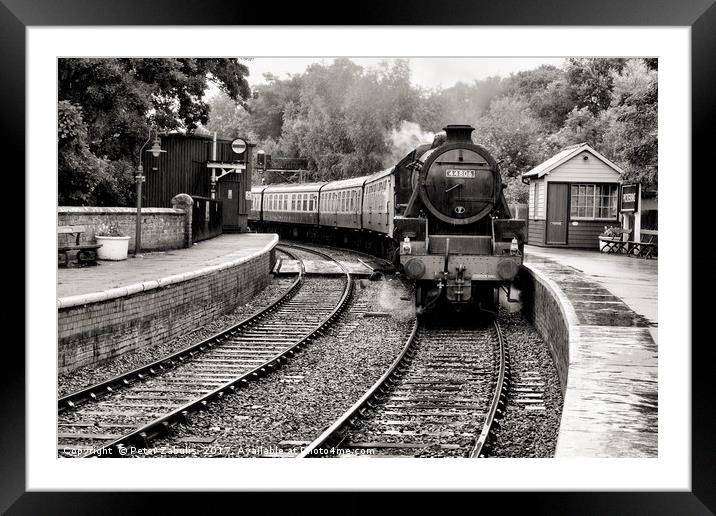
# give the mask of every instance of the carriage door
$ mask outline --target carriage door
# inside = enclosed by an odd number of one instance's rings
[[[240,229],[239,224],[239,186],[240,186],[238,174],[234,173],[230,173],[220,178],[217,183],[217,199],[222,200],[223,220],[223,231],[236,231]]]
[[[546,244],[558,244],[567,245],[568,210],[568,205],[569,185],[565,183],[548,183],[547,202],[547,217]]]

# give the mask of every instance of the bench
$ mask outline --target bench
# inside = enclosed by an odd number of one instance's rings
[[[647,230],[642,230],[642,241],[639,242],[626,240],[610,241],[606,241],[602,252],[614,254],[626,254],[630,256],[636,256],[648,258],[657,257],[658,253],[657,231]]]
[[[80,244],[81,235],[86,232],[85,226],[58,226],[57,232],[59,241],[60,235],[72,235],[70,242],[74,241],[74,243],[67,243],[67,237],[65,237],[65,243],[58,246],[58,266],[66,267],[69,263],[68,251],[77,251],[77,260],[78,264],[83,264],[96,265],[97,255],[97,249],[101,247],[101,244]]]

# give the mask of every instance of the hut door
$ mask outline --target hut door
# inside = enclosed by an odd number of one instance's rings
[[[228,176],[220,179],[217,183],[217,195],[218,199],[222,200],[223,220],[223,228],[226,230],[235,230],[239,229],[239,181],[233,178],[234,174],[229,174]]]
[[[547,208],[547,223],[546,244],[567,244],[568,208],[568,202],[569,186],[565,183],[548,183]]]

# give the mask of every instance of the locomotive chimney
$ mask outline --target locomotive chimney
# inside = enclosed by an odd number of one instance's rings
[[[469,125],[463,125],[454,124],[445,126],[443,129],[447,136],[447,143],[460,142],[472,142],[471,135],[475,128]]]

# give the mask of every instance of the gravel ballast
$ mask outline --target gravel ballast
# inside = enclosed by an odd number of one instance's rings
[[[348,310],[325,335],[315,340],[281,369],[250,384],[220,403],[210,404],[207,411],[193,414],[190,424],[175,427],[173,437],[152,443],[156,450],[181,450],[180,454],[169,453],[142,454],[138,457],[190,456],[223,457],[294,456],[301,446],[311,441],[344,412],[382,375],[398,354],[411,330],[413,322],[413,299],[400,281],[388,276],[381,281],[356,280],[356,289]],[[382,315],[364,317],[365,312]]]
[[[490,457],[515,458],[538,458],[553,457],[558,435],[563,403],[559,380],[549,349],[536,330],[520,312],[510,313],[501,308],[500,313],[501,326],[510,357],[510,364],[512,373],[505,414],[490,453]],[[525,392],[529,392],[533,399],[523,402]]]

